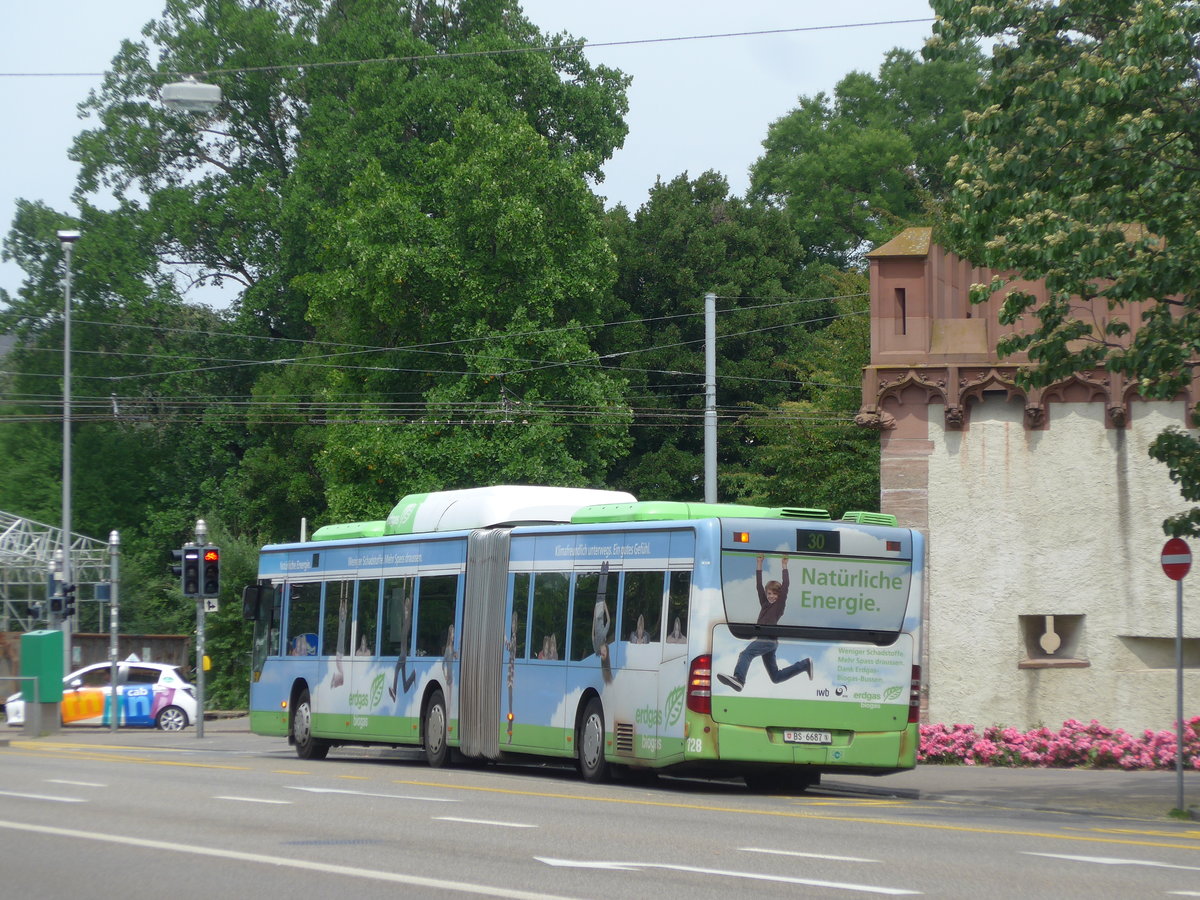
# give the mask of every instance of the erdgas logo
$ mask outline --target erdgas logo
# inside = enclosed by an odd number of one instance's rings
[[[666,704],[665,725],[672,726],[678,722],[682,714],[684,707],[684,702],[685,690],[683,686],[679,686],[671,691],[666,700]]]
[[[361,692],[350,693],[349,705],[357,709],[365,709],[377,706],[382,699],[387,676],[383,673],[379,673],[371,683],[369,698],[367,693]]]
[[[372,682],[371,691],[371,706],[373,707],[378,705],[382,699],[383,694],[386,681],[386,677],[384,673],[380,673]]]
[[[639,707],[635,713],[635,719],[636,723],[641,725],[656,726],[661,722],[662,718],[660,711],[656,708],[652,707]]]

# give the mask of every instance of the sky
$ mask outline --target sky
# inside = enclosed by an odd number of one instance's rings
[[[735,195],[743,193],[769,125],[796,107],[798,97],[830,92],[848,71],[877,72],[885,52],[895,46],[918,51],[931,31],[932,13],[926,0],[843,0],[835,4],[797,0],[523,0],[524,13],[545,33],[567,32],[592,44],[808,28],[820,30],[589,48],[589,60],[621,69],[632,77],[627,141],[605,167],[605,181],[596,188],[609,207],[621,202],[632,212],[642,205],[655,181],[716,170],[726,176]],[[78,117],[77,106],[98,83],[124,38],[139,38],[142,26],[161,12],[163,0],[57,0],[53,3],[6,2],[0,39],[0,121],[7,123],[5,140],[0,141],[0,223],[7,234],[18,198],[43,202],[66,213],[75,212],[70,199],[78,168],[66,157],[73,138],[89,124]],[[0,287],[15,293],[23,274],[12,262],[0,262]],[[916,23],[839,28],[828,27],[921,19]],[[91,73],[76,77],[53,77],[46,73]]]

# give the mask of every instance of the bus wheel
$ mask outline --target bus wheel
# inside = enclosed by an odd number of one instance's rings
[[[312,732],[312,715],[309,691],[305,690],[299,696],[293,713],[292,732],[293,740],[298,758],[309,760],[321,760],[327,756],[330,746],[328,742],[314,738]]]
[[[585,781],[592,783],[606,782],[609,773],[604,751],[605,728],[602,705],[598,698],[592,697],[587,704],[580,722],[577,735],[578,765],[580,773]]]
[[[446,767],[449,757],[449,748],[447,740],[447,723],[448,719],[444,697],[441,691],[437,689],[431,697],[426,709],[423,730],[424,748],[427,761],[430,766],[436,768]]]

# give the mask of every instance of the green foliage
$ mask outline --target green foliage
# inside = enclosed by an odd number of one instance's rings
[[[803,399],[785,401],[762,418],[748,418],[747,466],[733,477],[735,492],[743,502],[772,506],[799,505],[827,508],[836,519],[848,510],[875,510],[879,502],[879,443],[877,435],[853,423],[861,397],[861,368],[870,356],[870,324],[867,276],[855,273],[832,280],[838,294],[847,297],[837,304],[838,317],[814,334],[806,352],[782,368],[803,389]]]
[[[940,17],[931,46],[934,53],[958,53],[958,47],[995,39],[990,75],[968,120],[966,147],[952,163],[956,179],[942,238],[970,260],[1028,279],[1044,279],[1051,298],[1038,309],[1027,292],[1006,293],[1003,322],[1030,321],[1031,327],[1002,343],[1001,352],[1027,351],[1033,363],[1021,376],[1025,384],[1047,385],[1094,365],[1127,375],[1145,398],[1172,399],[1188,384],[1200,342],[1200,297],[1194,276],[1200,256],[1200,227],[1194,198],[1200,194],[1200,171],[1194,164],[1200,145],[1200,92],[1195,75],[1198,58],[1193,36],[1200,30],[1200,7],[1180,0],[1063,0],[1052,5],[1026,0],[973,4],[960,0],[933,0]],[[1200,445],[1182,432],[1160,437],[1151,455],[1167,463],[1186,500],[1199,500]],[[1116,314],[1107,322],[1076,316],[1070,298],[1102,296]],[[1200,534],[1200,513],[1189,513],[1164,524],[1169,533]],[[1134,339],[1121,315],[1137,314],[1128,305],[1140,304],[1142,323]],[[976,301],[1006,286],[999,281],[976,290]]]
[[[753,165],[750,196],[785,210],[809,258],[844,265],[853,261],[864,245],[882,242],[902,227],[928,218],[927,207],[945,194],[944,172],[947,159],[957,145],[963,109],[969,104],[980,79],[981,56],[969,47],[923,61],[910,51],[889,51],[876,78],[861,72],[852,72],[836,84],[832,103],[824,94],[801,98],[798,108],[770,125],[761,158]]]
[[[785,367],[806,350],[812,333],[821,329],[834,308],[821,292],[828,286],[804,268],[802,250],[782,211],[731,196],[725,178],[708,171],[692,181],[684,175],[653,187],[648,201],[632,218],[620,207],[608,215],[609,238],[618,256],[620,271],[611,319],[619,323],[596,338],[602,356],[622,368],[635,418],[633,451],[613,471],[613,483],[642,496],[697,500],[703,496],[704,296],[710,290],[718,295],[717,401],[724,425],[719,434],[718,469],[723,479],[745,468],[745,445],[739,429],[729,427],[750,403],[767,409],[796,396]],[[721,497],[731,499],[728,489],[737,486],[722,482]]]

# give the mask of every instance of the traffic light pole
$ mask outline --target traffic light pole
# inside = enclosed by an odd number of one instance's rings
[[[120,540],[118,531],[112,530],[109,537],[110,565],[110,640],[111,684],[113,688],[111,692],[112,702],[110,730],[115,733],[118,729],[120,715],[119,700],[115,687],[118,682],[119,648],[118,632],[119,608],[119,568]]]
[[[204,600],[199,582],[195,601],[196,605],[197,638],[196,647],[196,674],[197,708],[196,734],[198,739],[202,739],[204,735],[205,701],[205,672],[204,668],[205,652],[205,616]],[[207,527],[204,519],[198,519],[195,528],[196,542],[201,548],[207,544]],[[202,580],[202,568],[199,575]]]

